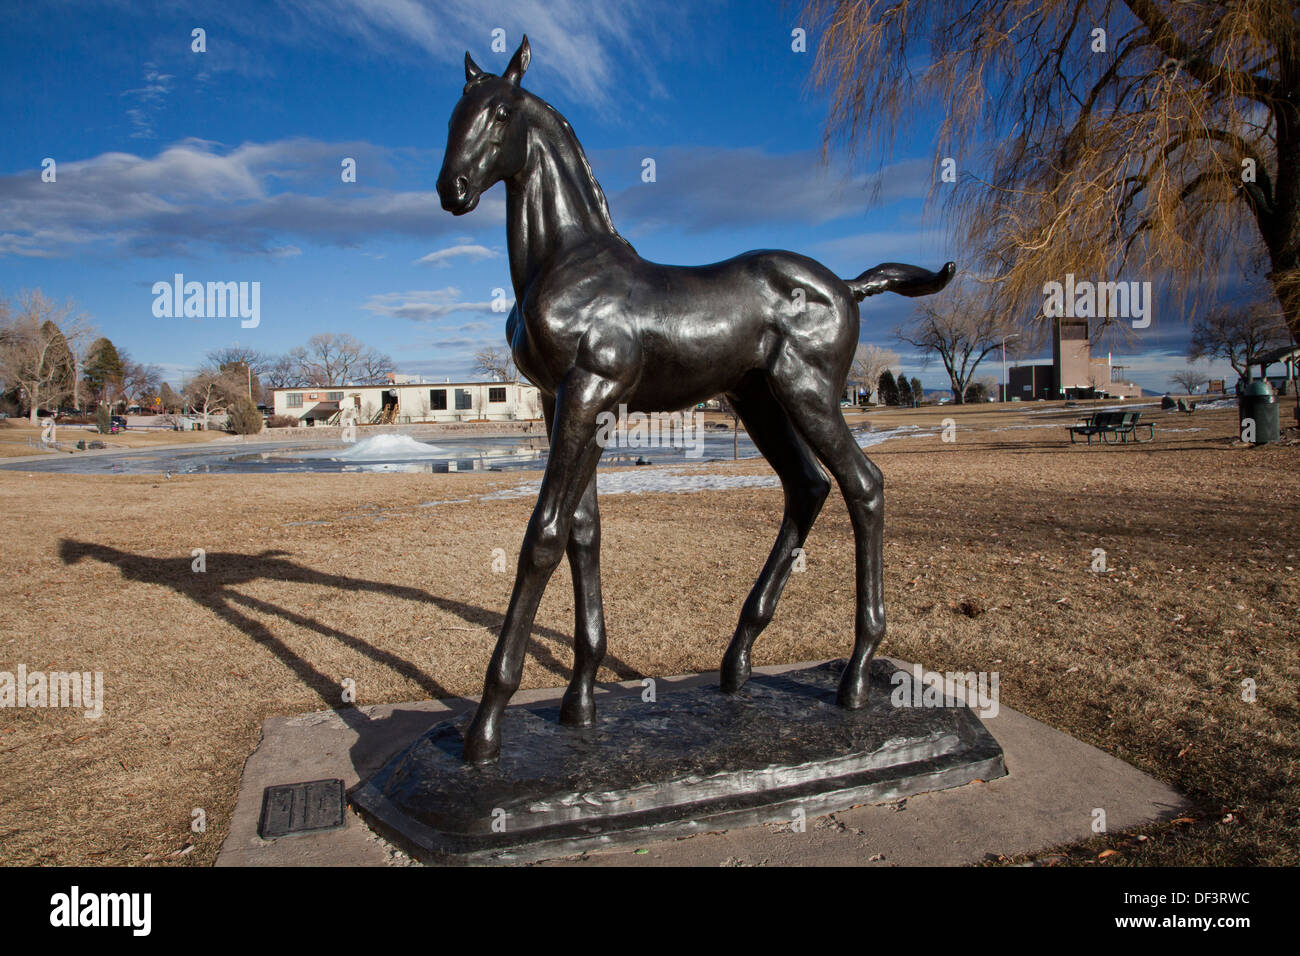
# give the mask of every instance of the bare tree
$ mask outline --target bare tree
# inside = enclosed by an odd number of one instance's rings
[[[209,429],[211,417],[225,413],[235,399],[241,396],[246,397],[247,383],[235,375],[210,366],[204,366],[183,387],[183,393],[188,405],[202,416],[205,430]]]
[[[1287,329],[1273,304],[1261,300],[1244,304],[1219,307],[1196,318],[1189,343],[1188,360],[1194,362],[1204,358],[1226,360],[1244,382],[1252,380],[1252,368],[1261,353],[1285,344],[1289,337]]]
[[[359,365],[365,346],[349,334],[318,333],[310,338],[305,348],[297,349],[292,353],[299,361],[303,375],[311,385],[320,386],[345,385],[351,382],[353,372]]]
[[[237,343],[231,346],[220,348],[207,352],[206,361],[213,367],[232,366],[239,365],[250,369],[252,373],[260,378],[273,366],[278,359],[249,347],[241,346]]]
[[[379,385],[387,383],[396,371],[396,367],[391,357],[372,348],[366,347],[361,354],[358,364],[357,384]]]
[[[855,351],[854,361],[850,369],[849,379],[850,383],[860,388],[865,388],[868,394],[868,401],[876,391],[881,373],[886,369],[900,363],[900,356],[895,352],[872,344],[860,343]]]
[[[831,92],[826,143],[902,133],[934,103],[944,103],[943,120],[935,136],[936,191],[942,187],[967,236],[984,252],[979,268],[1000,279],[1008,302],[1022,308],[1041,301],[1043,283],[1071,274],[1096,280],[1119,279],[1121,270],[1168,278],[1173,288],[1212,298],[1219,263],[1254,258],[1261,262],[1291,333],[1300,338],[1300,23],[1291,0],[1190,1],[1179,0],[808,0],[803,26],[823,30],[816,63],[816,81]]]
[[[296,355],[286,354],[272,357],[260,375],[265,386],[271,389],[304,387],[309,384],[303,374],[302,363]]]
[[[1004,337],[1017,332],[1016,324],[999,311],[984,287],[974,283],[953,283],[945,295],[919,305],[913,322],[896,330],[897,339],[920,350],[926,364],[937,354],[948,376],[955,403],[961,404],[980,364],[987,355],[1001,347]],[[1020,330],[1020,336],[1031,334]]]
[[[72,303],[57,305],[38,290],[20,293],[16,304],[0,303],[0,377],[7,386],[19,389],[28,405],[31,424],[37,424],[42,403],[55,408],[61,400],[72,393],[72,379],[75,374],[74,343],[80,344],[90,333],[84,315],[76,311]]]
[[[1192,395],[1209,380],[1201,371],[1194,368],[1190,367],[1170,375],[1170,382],[1180,389],[1182,394]]]
[[[497,381],[507,382],[515,380],[517,374],[513,361],[512,353],[506,347],[482,347],[474,353],[475,371]]]
[[[123,365],[123,372],[121,386],[122,400],[128,404],[143,404],[148,398],[159,395],[162,383],[161,370],[156,366],[134,362],[123,350],[121,354]]]

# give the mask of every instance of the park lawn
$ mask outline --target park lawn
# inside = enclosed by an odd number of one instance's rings
[[[56,441],[70,449],[79,440],[103,442],[106,447],[119,449],[150,448],[177,445],[201,444],[228,436],[224,431],[177,431],[157,429],[129,429],[114,435],[99,434],[92,425],[60,425],[56,431]],[[59,454],[68,452],[44,451],[34,445],[40,439],[41,427],[32,426],[27,419],[7,419],[0,421],[0,458],[45,454]]]
[[[65,476],[3,471],[0,564],[0,669],[103,671],[106,713],[97,721],[60,709],[0,712],[0,862],[8,864],[211,864],[227,831],[242,768],[265,718],[338,706],[343,680],[354,680],[361,704],[478,693],[513,577],[492,571],[493,548],[516,554],[532,500],[479,497],[536,479],[536,474],[184,476]],[[954,443],[932,434],[869,449],[886,476],[886,582],[889,631],[881,652],[941,671],[999,671],[1002,702],[1124,759],[1189,794],[1199,808],[1182,820],[1104,837],[1045,856],[1048,860],[1113,864],[1296,864],[1300,809],[1300,506],[1300,447],[1243,447],[1231,409],[1188,416],[1156,413],[1158,441],[1129,447],[1070,446],[1063,428],[1008,428],[963,417]],[[779,488],[603,497],[603,575],[610,650],[602,680],[714,670],[780,521]],[[842,657],[852,645],[852,537],[842,500],[833,495],[806,546],[807,571],[792,578],[776,618],[755,647],[755,664]],[[555,687],[567,681],[573,608],[567,568],[562,565],[542,603],[523,686]],[[684,467],[739,475],[769,473],[762,461]],[[206,812],[207,832],[190,832],[195,808]],[[1106,573],[1090,571],[1098,547],[1106,552]],[[207,571],[191,571],[192,551],[202,548]],[[1241,699],[1247,677],[1258,689],[1253,703]]]

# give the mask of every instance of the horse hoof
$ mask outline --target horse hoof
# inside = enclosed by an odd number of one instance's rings
[[[463,750],[463,760],[468,763],[475,764],[486,764],[494,762],[498,759],[500,752],[500,738],[477,733],[472,728],[465,738]]]
[[[595,722],[595,707],[594,702],[591,698],[571,697],[567,693],[562,701],[559,720],[562,725],[573,727],[591,727]]]
[[[859,710],[866,706],[868,699],[868,691],[866,687],[841,684],[837,694],[837,706],[847,710]]]
[[[725,673],[721,676],[720,685],[720,689],[722,693],[731,695],[739,693],[743,688],[747,682],[749,674],[741,675],[737,674],[729,675]]]
[[[720,667],[720,690],[726,694],[734,694],[739,692],[751,677],[751,668],[747,652],[734,654],[729,648]]]

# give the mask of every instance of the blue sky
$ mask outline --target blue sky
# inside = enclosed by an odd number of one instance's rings
[[[775,2],[623,3],[616,0],[272,0],[222,3],[46,1],[5,7],[0,57],[8,65],[0,97],[8,135],[0,139],[0,296],[35,287],[58,299],[72,298],[101,332],[176,383],[214,348],[237,343],[273,353],[286,351],[318,332],[346,332],[393,356],[401,370],[439,378],[470,377],[474,349],[503,343],[504,316],[491,310],[492,289],[509,288],[502,185],[495,186],[471,215],[455,218],[441,209],[434,191],[449,115],[463,85],[462,57],[468,48],[482,67],[500,73],[525,31],[534,55],[524,84],[569,118],[608,197],[615,224],[647,259],[688,264],[715,261],[751,248],[788,248],[813,256],[846,277],[886,259],[936,266],[963,255],[926,208],[936,117],[918,117],[910,137],[865,144],[854,166],[839,152],[819,158],[827,102],[808,83],[814,55],[791,50],[800,5]],[[237,319],[155,318],[151,286],[177,273],[189,280],[261,282],[261,324],[244,330]],[[1141,353],[1119,354],[1137,382],[1163,392],[1169,372],[1184,367],[1185,322],[1162,309]],[[911,300],[881,297],[863,305],[863,339],[899,351],[905,373],[936,389],[948,383],[938,363],[926,367],[891,334],[914,310]],[[341,182],[342,158],[356,159],[357,182]],[[44,158],[56,160],[57,181],[41,182]],[[656,182],[641,182],[642,160],[655,159]],[[191,50],[194,28],[206,32],[206,53]],[[505,30],[506,52],[491,50],[497,28]],[[1206,370],[1234,381],[1224,365]]]

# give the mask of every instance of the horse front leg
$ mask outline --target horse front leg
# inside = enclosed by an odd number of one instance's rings
[[[567,546],[576,509],[591,480],[603,449],[597,442],[598,415],[616,403],[618,391],[612,380],[575,368],[557,391],[550,452],[537,502],[528,525],[518,563],[515,583],[503,626],[487,672],[483,694],[464,738],[464,759],[475,764],[494,761],[500,753],[500,723],[506,707],[521,680],[526,645],[543,592]]]

